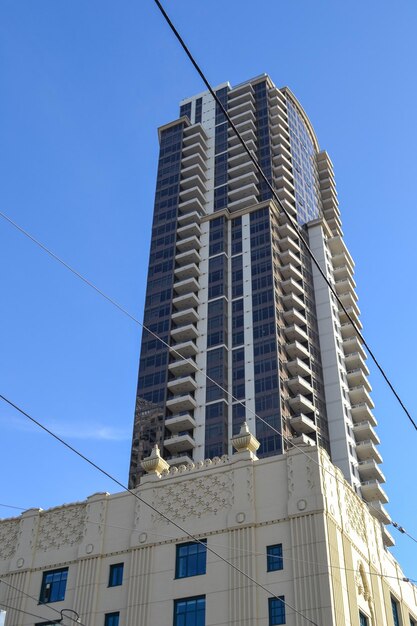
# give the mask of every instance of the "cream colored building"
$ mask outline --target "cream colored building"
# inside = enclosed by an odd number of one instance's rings
[[[225,625],[264,626],[272,624],[335,626],[412,626],[417,621],[417,588],[404,579],[399,565],[386,548],[386,530],[331,462],[325,450],[309,445],[291,449],[284,455],[256,459],[256,440],[246,430],[233,438],[237,453],[192,465],[169,468],[156,449],[143,465],[147,472],[135,492],[140,500],[128,492],[95,494],[83,501],[47,510],[30,509],[17,518],[0,520],[0,608],[7,608],[6,626],[25,626],[48,623],[72,624],[75,610],[84,626],[218,626]],[[204,543],[195,545],[187,532]],[[184,529],[167,522],[166,517]]]

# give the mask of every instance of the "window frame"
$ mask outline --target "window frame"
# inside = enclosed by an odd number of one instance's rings
[[[399,602],[395,596],[391,595],[391,604],[392,614],[394,626],[402,626],[403,624],[401,617],[401,612],[399,609]]]
[[[48,604],[56,602],[61,602],[65,600],[66,589],[68,578],[69,568],[67,567],[50,570],[42,572],[42,580],[38,604]],[[53,576],[57,574],[63,574],[66,573],[63,589],[61,588],[63,583],[62,578],[58,581],[53,580],[50,582],[47,581],[48,576]],[[54,586],[58,587],[59,593],[59,597],[51,599]]]
[[[119,626],[120,614],[121,613],[117,611],[117,612],[106,613],[104,617],[104,626]],[[114,617],[115,618],[117,617],[117,621],[115,625],[112,621],[110,623],[110,619],[113,620]]]
[[[360,610],[359,611],[359,618],[360,626],[369,626],[369,619],[367,615]]]
[[[282,543],[274,544],[266,547],[267,567],[267,572],[279,571],[284,569],[283,556]],[[269,551],[275,549],[279,549],[281,554],[274,554]]]
[[[182,614],[189,617],[189,613],[180,614],[176,611],[179,603],[189,603],[201,600],[204,600],[204,617],[203,624],[199,624],[195,626],[205,626],[206,618],[206,595],[201,595],[195,596],[174,599],[173,622],[173,626],[180,626],[178,619]],[[197,609],[194,613],[197,618],[198,616]]]
[[[283,595],[281,596],[276,596],[268,598],[268,622],[269,626],[278,626],[286,624],[285,600],[285,596]],[[272,621],[273,617],[273,612],[274,608],[273,606],[276,602],[280,602],[281,612],[281,616],[277,616],[283,619],[283,621]]]
[[[124,564],[123,562],[119,563],[110,564],[109,569],[108,588],[120,586],[123,584]]]
[[[203,575],[206,575],[207,563],[207,546],[206,548],[207,540],[202,538],[201,542],[195,542],[195,541],[176,544],[175,573],[175,579],[180,579]],[[196,560],[195,573],[189,573],[190,567],[189,561],[193,556]],[[183,555],[180,554],[181,550],[190,548],[195,545],[197,549],[195,553],[191,552]],[[183,565],[184,560],[186,573],[182,573]],[[203,564],[199,563],[200,558],[205,561]],[[204,543],[204,551],[202,545]]]

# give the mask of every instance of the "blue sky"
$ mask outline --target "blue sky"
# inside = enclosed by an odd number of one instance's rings
[[[203,90],[201,82],[150,0],[139,2],[27,0],[1,0],[0,11],[0,208],[138,317],[142,318],[158,146],[156,128],[177,116],[179,100]],[[330,0],[258,1],[255,5],[238,2],[168,0],[164,4],[214,86],[228,79],[232,85],[266,71],[278,86],[288,85],[303,104],[315,128],[322,148],[328,150],[334,164],[346,242],[357,264],[355,273],[365,334],[415,419],[416,336],[416,204],[415,197],[417,128],[415,115],[416,85],[416,3],[411,0],[340,3]],[[0,391],[63,436],[124,482],[127,478],[141,330],[0,219],[0,282],[2,289],[1,321]],[[115,486],[3,404],[0,408],[2,504],[48,507],[83,498],[96,491],[116,491]],[[373,367],[371,377],[392,517],[416,537],[414,463],[417,435]],[[393,530],[397,543],[395,552],[409,577],[416,578],[416,545]],[[0,517],[14,512],[0,507]]]

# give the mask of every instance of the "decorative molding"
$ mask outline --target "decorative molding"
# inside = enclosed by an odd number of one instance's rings
[[[83,539],[85,527],[86,509],[86,505],[83,504],[67,507],[40,514],[39,519],[39,530],[36,548],[44,551],[52,549],[59,549],[65,546],[71,546],[78,545]]]
[[[354,530],[361,539],[366,542],[367,538],[367,535],[363,517],[363,508],[356,495],[349,488],[345,488],[344,497],[345,495],[345,505],[348,517],[349,524],[352,530]]]
[[[17,542],[20,528],[20,524],[19,520],[15,520],[11,521],[4,521],[0,523],[0,558],[5,560],[12,558],[16,551],[17,547]]]
[[[230,507],[233,502],[233,476],[228,473],[212,474],[174,484],[167,484],[164,489],[160,487],[154,491],[152,504],[162,513],[171,518],[184,521],[191,517],[201,518],[202,516],[210,514],[215,515],[222,509]],[[152,517],[154,522],[166,522],[163,516],[154,513]]]

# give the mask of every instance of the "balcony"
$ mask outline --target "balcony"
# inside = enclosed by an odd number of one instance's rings
[[[299,311],[305,311],[305,305],[302,299],[293,293],[291,293],[281,296],[281,301],[283,305],[288,311],[291,307]]]
[[[288,341],[293,341],[308,342],[308,336],[306,332],[302,328],[296,324],[292,325],[284,328],[283,330],[286,337]]]
[[[297,341],[293,342],[285,345],[286,350],[291,359],[297,359],[295,358],[304,359],[309,358],[310,354],[308,348],[304,346]]]
[[[294,393],[299,394],[299,393],[308,395],[313,393],[313,388],[309,382],[304,378],[300,376],[295,376],[285,380],[289,389]]]
[[[189,180],[195,176],[199,177],[204,181],[206,178],[205,171],[206,167],[203,161],[197,162],[196,160],[192,163],[186,163],[186,168],[184,165],[184,159],[182,163],[181,174],[181,188],[184,183],[184,189],[187,184]]]
[[[171,338],[175,340],[175,341],[179,343],[190,340],[196,339],[198,336],[198,332],[196,327],[192,324],[185,324],[187,325],[176,327],[171,330]]]
[[[255,192],[257,181],[257,176],[254,171],[249,171],[234,178],[229,178],[228,184],[229,192],[229,198],[235,200],[241,197],[253,194]],[[241,194],[239,193],[240,189],[247,190]]]
[[[173,289],[176,294],[180,295],[198,292],[199,288],[199,282],[194,278],[189,278],[175,282],[174,281]]]
[[[307,434],[308,433],[316,432],[317,427],[313,420],[312,420],[303,414],[300,414],[291,418],[290,419],[290,424],[293,429],[298,433],[303,433]]]
[[[240,179],[242,176],[255,173],[256,169],[255,165],[249,158],[246,153],[233,158],[232,165],[231,163],[231,159],[229,159],[228,164],[229,167],[228,171],[229,179],[229,184],[234,181]]]
[[[199,318],[198,314],[196,310],[192,308],[188,309],[181,311],[179,311],[173,314],[171,318],[177,327],[178,326],[194,323],[194,324],[198,322]]]
[[[368,502],[377,500],[384,503],[388,503],[388,498],[385,492],[382,488],[380,484],[377,480],[369,480],[361,483],[361,489],[363,498]]]
[[[246,198],[252,196],[256,196],[258,192],[256,184],[253,181],[249,184],[243,185],[229,191],[229,198],[230,202],[232,202]]]
[[[363,481],[374,479],[378,480],[381,484],[385,482],[385,477],[377,464],[374,459],[366,459],[368,460],[358,462],[358,469],[360,476]]]
[[[352,419],[355,423],[359,423],[363,421],[369,421],[371,425],[376,426],[377,422],[369,406],[365,402],[360,404],[354,405],[351,406],[351,411]]]
[[[337,265],[335,261],[337,260],[334,256],[333,258],[333,273],[335,280],[336,281],[341,280],[345,278],[351,278],[353,273],[352,269],[347,264],[343,263],[341,265]]]
[[[194,438],[187,434],[177,434],[164,440],[164,447],[172,454],[176,454],[192,450],[196,446]]]
[[[298,241],[299,240],[296,240],[291,237],[287,236],[279,239],[278,242],[279,247],[282,252],[289,250],[296,254],[300,254],[300,247]]]
[[[358,404],[365,403],[371,408],[374,408],[374,404],[367,390],[364,385],[360,385],[353,387],[349,388],[349,396],[351,404],[354,405]],[[369,382],[368,385],[370,387]]]
[[[178,216],[178,223],[182,226],[187,225],[193,223],[200,224],[201,218],[201,213],[195,210],[188,213],[182,214]]]
[[[298,310],[294,308],[290,308],[283,312],[283,317],[286,322],[290,325],[295,324],[295,323],[301,326],[307,326],[307,321],[304,315]]]
[[[184,252],[190,250],[198,250],[201,248],[201,244],[199,238],[196,236],[192,236],[184,239],[179,240],[178,239],[176,243],[176,247],[180,252]]]
[[[365,440],[356,444],[356,453],[359,460],[366,460],[372,458],[378,463],[382,463],[382,458],[377,449],[374,443],[370,440]]]
[[[296,358],[286,363],[287,369],[291,375],[295,376],[298,375],[307,376],[311,376],[311,370],[309,363],[303,362],[300,358]]]
[[[197,236],[198,238],[201,234],[201,229],[198,223],[193,221],[178,228],[177,231],[177,238],[182,239],[186,239],[192,236]]]
[[[304,296],[304,289],[302,283],[297,283],[294,279],[290,278],[286,280],[281,282],[281,286],[283,291],[286,293],[294,293],[300,296]]]
[[[256,150],[256,135],[253,128],[248,128],[244,130],[239,129],[242,140],[244,141],[249,150]],[[235,133],[231,134],[229,133],[228,145],[229,149],[229,153],[232,157],[237,153],[233,150],[236,148],[242,148],[241,141]]]
[[[385,508],[378,499],[374,501],[368,501],[368,505],[370,513],[375,517],[383,524],[391,524],[391,518]]]
[[[385,546],[388,547],[392,547],[395,545],[395,541],[393,537],[385,526],[381,527],[382,538]],[[410,624],[412,623],[411,621]]]
[[[254,100],[254,96],[250,93],[246,94],[243,94],[239,97],[229,101],[229,105],[228,112],[231,117],[238,114],[243,111],[247,110],[247,109],[255,111]],[[230,93],[229,96],[230,99]]]
[[[202,170],[206,170],[207,166],[205,161],[203,157],[198,153],[194,153],[189,156],[182,159],[181,164],[185,171],[186,170],[191,166],[198,164]]]
[[[186,358],[192,357],[196,355],[198,351],[197,347],[194,341],[190,340],[182,343],[177,344],[170,348],[171,353],[174,357],[178,354]]]
[[[359,368],[363,369],[365,368],[369,371],[365,364],[365,360],[362,355],[358,352],[353,352],[345,355],[345,364],[348,371],[355,370]]]
[[[184,310],[191,308],[196,308],[200,303],[195,293],[188,293],[174,298],[172,302],[174,307],[177,311]]]
[[[185,376],[168,381],[167,387],[170,392],[174,394],[185,394],[188,392],[195,391],[197,388],[197,384],[195,380],[192,376]]]
[[[175,277],[181,281],[190,278],[196,278],[200,276],[200,272],[199,268],[196,263],[189,263],[191,264],[184,265],[177,268],[174,270]]]
[[[292,398],[288,398],[288,403],[292,410],[296,413],[309,413],[314,412],[314,404],[303,395],[299,394]]]
[[[303,277],[303,276],[300,270],[294,265],[290,263],[288,264],[280,267],[280,271],[283,278],[286,279],[292,278],[297,281],[302,281]]]
[[[361,422],[353,424],[353,430],[355,437],[356,442],[364,441],[367,440],[371,440],[373,443],[378,444],[380,443],[380,440],[369,421],[365,421]]]
[[[232,212],[242,210],[257,203],[257,199],[256,195],[250,195],[252,196],[247,196],[228,203],[228,208],[229,212]]]
[[[335,287],[336,291],[338,294],[342,294],[350,292],[354,292],[356,285],[355,281],[349,276],[344,277],[338,280],[335,280]]]
[[[198,212],[200,215],[204,213],[204,202],[200,202],[199,199],[194,197],[186,201],[180,203],[178,207],[180,215],[187,215],[194,212]]]
[[[183,395],[179,395],[169,399],[166,403],[166,407],[173,413],[179,413],[194,410],[197,406],[195,399],[189,394],[185,394]]]
[[[186,360],[180,359],[169,363],[168,368],[170,373],[176,376],[182,376],[193,373],[197,371],[197,366],[195,362],[191,359]]]
[[[170,432],[175,433],[192,430],[197,426],[196,422],[193,416],[189,413],[185,412],[185,413],[173,415],[165,418],[165,426]]]
[[[294,446],[305,445],[315,446],[316,442],[310,437],[306,434],[302,433],[296,437],[292,437],[289,441],[289,446],[294,445]]]
[[[244,124],[247,122],[251,122],[251,127],[255,127],[255,108],[252,103],[244,107],[242,104],[238,107],[234,107],[228,110],[229,115],[232,119],[235,126],[245,128]],[[234,132],[232,128],[232,132]]]
[[[191,455],[186,453],[181,453],[183,454],[177,454],[166,458],[167,461],[170,466],[189,465],[193,465],[193,460]]]
[[[360,339],[356,336],[345,339],[343,342],[343,348],[345,355],[352,353],[359,353],[362,359],[366,359],[366,353],[363,348]]]
[[[201,261],[201,257],[198,251],[192,248],[183,252],[176,254],[175,259],[177,265],[181,266],[188,265],[193,263],[197,264]]]

